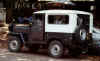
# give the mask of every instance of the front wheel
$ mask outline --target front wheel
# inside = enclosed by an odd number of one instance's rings
[[[19,52],[21,50],[22,46],[22,44],[19,38],[15,37],[14,38],[8,41],[8,50],[12,52]]]
[[[64,52],[64,48],[61,42],[60,42],[56,40],[54,41],[52,41],[49,45],[48,51],[50,56],[57,58],[62,56]]]

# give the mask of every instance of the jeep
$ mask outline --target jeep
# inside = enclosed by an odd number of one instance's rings
[[[34,12],[32,18],[33,18],[31,22],[29,21],[25,22],[25,24],[15,24],[13,21],[9,26],[8,43],[8,47],[9,51],[14,52],[22,51],[21,50],[23,46],[29,47],[28,48],[32,51],[37,52],[37,50],[41,48],[48,49],[48,54],[53,57],[61,57],[65,52],[66,50],[67,52],[67,54],[76,55],[78,55],[84,52],[86,53],[88,50],[89,40],[90,42],[92,31],[93,33],[93,15],[91,13],[82,11],[74,10],[42,10],[44,11],[40,11]]]

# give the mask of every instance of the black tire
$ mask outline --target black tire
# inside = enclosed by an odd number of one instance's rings
[[[76,40],[81,40],[82,41],[86,40],[87,36],[87,31],[85,29],[81,29],[77,31],[76,34]]]
[[[81,47],[77,48],[81,50],[79,51],[78,52],[76,47],[75,51],[76,49],[76,53],[72,55],[74,55],[78,54],[79,56],[79,54],[85,52],[83,53],[87,53],[88,46],[88,42],[87,37],[88,37],[88,33],[86,29],[82,28],[83,29],[79,29],[79,31],[77,31],[74,43],[77,43],[75,44],[80,46]]]
[[[23,45],[20,39],[16,37],[13,37],[12,39],[8,41],[8,50],[12,52],[20,52],[22,48],[22,44]]]
[[[62,57],[64,52],[64,48],[62,43],[59,41],[55,40],[53,41],[49,44],[48,51],[49,55],[56,58]],[[58,52],[56,51],[58,48]],[[55,49],[55,53],[54,51]]]
[[[81,44],[80,45],[84,43],[87,43],[87,37],[88,31],[87,33],[86,29],[80,29],[78,30],[77,30],[74,37],[72,38],[74,38],[73,41],[74,39],[73,43],[77,44]]]
[[[80,35],[80,40],[88,40],[86,39],[87,37],[87,31],[84,29],[80,29],[81,34]],[[82,38],[82,36],[83,36],[83,37]]]

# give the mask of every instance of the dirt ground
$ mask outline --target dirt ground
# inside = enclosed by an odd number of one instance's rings
[[[0,27],[0,48],[7,48],[7,38],[8,30],[8,26],[4,27]]]
[[[9,52],[7,48],[3,47],[5,48],[0,48],[0,61],[100,61],[100,56],[96,56],[82,55],[78,56],[80,57],[75,57],[64,55],[63,58],[53,58],[48,55],[47,50],[44,50],[40,49],[37,53],[31,52],[28,50],[22,50],[22,51],[17,53],[11,52]]]

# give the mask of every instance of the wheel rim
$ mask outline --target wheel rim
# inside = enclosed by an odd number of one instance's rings
[[[86,38],[86,31],[84,30],[80,30],[80,36],[81,40],[85,40]]]
[[[14,40],[10,42],[10,47],[13,51],[14,50],[17,48],[18,44],[17,40]]]
[[[57,45],[53,45],[51,48],[51,50],[50,50],[52,55],[59,55],[61,50],[60,46],[56,44]]]

